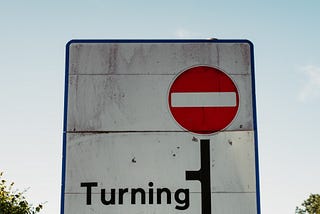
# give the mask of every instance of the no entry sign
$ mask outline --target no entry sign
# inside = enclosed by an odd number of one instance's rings
[[[170,111],[177,122],[185,129],[192,132],[200,134],[210,134],[222,130],[230,124],[236,115],[239,107],[239,94],[236,86],[230,77],[219,69],[207,66],[197,66],[188,69],[180,74],[174,81],[171,86],[169,92],[168,100]]]
[[[253,44],[246,40],[73,40],[68,43],[66,49],[65,107],[64,116],[61,208],[61,214],[89,214],[93,213],[134,214],[235,214],[260,214],[259,194],[258,151],[255,109],[253,51]]]

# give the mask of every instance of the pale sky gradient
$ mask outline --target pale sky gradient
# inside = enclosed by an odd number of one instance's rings
[[[1,131],[0,170],[5,171],[5,178],[15,182],[19,189],[29,188],[27,197],[34,203],[47,201],[43,213],[55,214],[60,212],[60,193],[61,175],[63,106],[65,61],[65,44],[72,39],[160,39],[193,38],[248,39],[254,42],[259,142],[261,193],[261,208],[263,214],[290,214],[311,193],[320,193],[319,171],[320,155],[320,144],[317,139],[319,131],[320,110],[320,41],[319,14],[320,2],[316,0],[300,1],[285,0],[255,1],[251,0],[237,1],[233,0],[219,1],[209,0],[159,1],[142,0],[128,1],[90,0],[48,1],[44,0],[8,1],[0,0],[0,69]]]

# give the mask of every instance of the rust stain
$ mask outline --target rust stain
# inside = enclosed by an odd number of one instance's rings
[[[133,157],[131,161],[132,163],[136,163],[137,162],[135,157]]]
[[[194,142],[198,142],[198,139],[195,137],[193,137],[192,140]]]

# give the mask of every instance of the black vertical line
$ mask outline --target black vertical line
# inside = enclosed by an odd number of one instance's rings
[[[200,170],[196,171],[186,171],[186,180],[196,180],[200,181],[201,185],[201,206],[202,214],[211,214],[211,187],[210,166],[210,140],[208,139],[201,139],[200,142],[200,150],[201,162],[201,166]]]

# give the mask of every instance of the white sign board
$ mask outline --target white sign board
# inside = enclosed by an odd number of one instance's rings
[[[254,82],[253,44],[246,40],[72,40],[67,44],[65,106],[61,214],[111,213],[116,214],[171,214],[175,213],[194,214],[260,214],[258,159]]]

